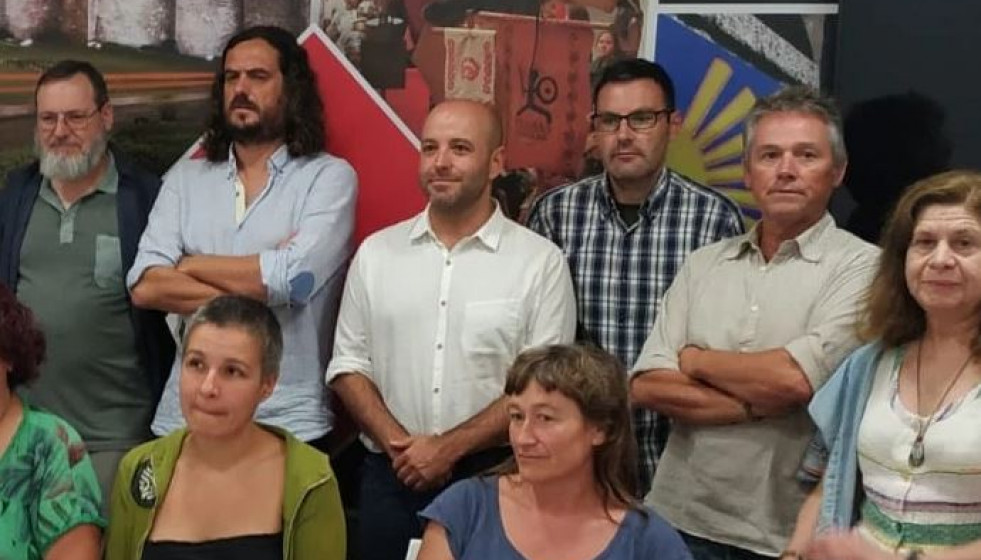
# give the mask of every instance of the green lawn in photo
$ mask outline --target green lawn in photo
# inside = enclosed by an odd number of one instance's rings
[[[214,62],[199,58],[182,55],[163,48],[136,48],[107,43],[98,49],[76,44],[52,42],[37,42],[27,47],[22,47],[14,40],[0,41],[0,72],[27,72],[40,71],[58,60],[70,58],[87,60],[105,73],[118,72],[142,72],[150,70],[159,72],[210,71],[214,70]]]
[[[26,48],[9,39],[0,42],[0,84],[7,87],[8,91],[0,91],[0,106],[30,104],[33,90],[33,80],[3,80],[3,74],[38,73],[62,59],[81,59],[89,61],[104,74],[129,73],[213,72],[216,62],[182,55],[163,48],[137,48],[106,44],[98,49],[76,44],[53,42],[37,42]],[[158,90],[133,90],[137,94],[156,94],[174,90],[174,82],[169,82]],[[8,88],[20,86],[22,91],[11,92]],[[124,87],[120,87],[128,96],[131,92]]]
[[[111,142],[148,170],[161,177],[204,131],[204,121],[207,109],[207,101],[200,102],[157,106],[140,111],[140,116],[117,120],[117,125],[111,136]],[[21,134],[21,142],[0,151],[0,178],[5,178],[9,171],[34,159],[32,133],[25,130]]]
[[[15,40],[0,40],[0,83],[9,90],[0,92],[0,107],[7,106],[19,110],[16,116],[0,120],[0,166],[0,179],[4,178],[10,170],[33,159],[33,119],[32,112],[34,80],[3,80],[3,74],[36,73],[65,58],[88,60],[104,74],[129,73],[213,72],[216,62],[182,55],[162,48],[135,48],[106,43],[100,48],[90,48],[83,45],[41,40],[23,48]],[[146,102],[116,107],[116,125],[111,138],[116,145],[154,173],[163,174],[203,132],[207,100],[173,103],[177,95],[193,91],[208,91],[199,87],[187,89],[170,81],[162,83],[159,88],[141,89],[111,88],[111,97],[144,97]]]

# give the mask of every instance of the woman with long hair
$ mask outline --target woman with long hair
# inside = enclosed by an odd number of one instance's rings
[[[798,560],[975,560],[981,557],[981,377],[981,172],[953,171],[927,178],[911,186],[899,201],[881,237],[883,249],[880,264],[869,293],[861,331],[870,343],[852,354],[813,399],[809,408],[828,454],[822,482],[805,502],[788,549],[780,558]]]
[[[463,560],[467,559],[532,560],[559,558],[571,560],[604,559],[682,560],[691,558],[679,535],[652,511],[639,504],[634,497],[637,461],[628,400],[627,376],[617,360],[603,351],[585,346],[555,345],[525,351],[509,370],[505,386],[510,441],[515,457],[493,475],[464,480],[450,487],[420,514],[427,522],[419,560]]]

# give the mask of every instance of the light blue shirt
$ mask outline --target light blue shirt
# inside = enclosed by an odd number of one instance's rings
[[[260,405],[255,419],[286,429],[307,442],[322,436],[331,429],[332,419],[321,374],[329,359],[337,305],[351,248],[357,185],[356,173],[346,161],[326,154],[313,157],[291,158],[284,145],[268,159],[269,181],[238,223],[235,216],[237,165],[232,150],[227,161],[215,163],[202,159],[180,161],[169,171],[153,209],[134,264],[127,276],[127,285],[131,290],[148,268],[159,266],[175,267],[183,256],[203,254],[230,256],[259,255],[262,282],[267,288],[267,300],[282,325],[284,345],[280,376],[273,394]],[[155,434],[164,435],[184,425],[178,394],[180,357],[176,358],[151,427]]]

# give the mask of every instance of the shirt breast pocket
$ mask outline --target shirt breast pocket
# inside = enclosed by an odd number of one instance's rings
[[[94,281],[97,287],[104,289],[114,289],[123,287],[123,278],[121,256],[121,247],[119,237],[99,234],[96,238],[94,270]]]
[[[462,348],[466,356],[471,360],[483,361],[488,359],[498,365],[503,363],[506,368],[517,350],[520,325],[520,299],[502,299],[468,303],[465,307],[461,341]],[[499,371],[485,373],[499,375]]]

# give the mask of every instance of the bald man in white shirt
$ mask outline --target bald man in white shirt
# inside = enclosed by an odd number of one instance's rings
[[[358,549],[362,560],[403,559],[409,540],[421,536],[422,526],[416,515],[450,481],[470,476],[507,457],[505,442],[507,422],[502,400],[505,372],[520,351],[535,346],[572,341],[575,329],[575,300],[568,268],[557,246],[506,218],[491,196],[490,181],[504,169],[501,119],[491,107],[470,101],[448,101],[434,108],[423,127],[419,179],[430,200],[426,209],[415,217],[374,234],[365,241],[351,265],[337,326],[334,353],[326,378],[361,426],[368,453],[361,483]]]

